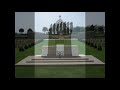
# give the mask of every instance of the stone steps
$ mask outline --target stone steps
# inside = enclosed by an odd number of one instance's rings
[[[47,61],[54,60],[52,61],[58,60],[56,61],[60,60],[58,61],[63,60],[61,61],[65,60],[63,61],[68,60],[66,61],[71,60],[73,61],[78,60],[90,60],[87,58],[34,58],[31,60],[49,60]]]
[[[41,60],[37,61],[39,60],[35,60],[33,61],[26,61],[26,63],[60,63],[58,62],[63,63],[69,62],[67,63],[72,62],[93,62],[93,60]]]
[[[69,58],[71,57],[67,58],[63,57],[65,58],[48,58],[48,57],[43,59],[43,57],[39,56],[29,56],[22,60],[16,64],[14,65],[39,65],[37,66],[42,65],[102,65],[106,64],[95,57],[91,55],[85,55],[87,56],[75,57],[77,58],[73,57],[75,58]]]

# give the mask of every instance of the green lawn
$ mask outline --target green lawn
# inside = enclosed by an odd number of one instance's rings
[[[105,66],[15,66],[15,74],[16,78],[104,78],[105,76]],[[79,47],[79,51],[82,55],[83,54],[85,53],[85,50],[87,55],[88,54],[90,54],[98,58],[102,61],[105,61],[105,49],[101,50],[103,51],[98,51],[98,50],[88,46],[86,46],[86,50],[85,49],[85,45],[82,43],[76,40],[75,40],[70,43],[73,45],[78,45]],[[36,45],[34,49],[34,47],[28,49],[23,52],[19,52],[18,49],[15,49],[15,61],[16,63],[26,57],[30,55],[34,55],[34,53],[37,54],[41,54],[41,46],[46,45],[48,45],[48,41],[45,41],[41,42],[42,43]],[[52,46],[52,43],[51,44]]]
[[[23,52],[19,52],[18,48],[15,49],[15,63],[19,62],[21,60],[30,55],[34,55],[34,47],[32,47],[28,49]]]

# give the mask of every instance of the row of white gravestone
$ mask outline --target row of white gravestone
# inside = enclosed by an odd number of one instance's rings
[[[55,46],[42,46],[42,56],[47,56],[48,54],[48,48],[55,47],[56,47],[56,55],[57,57],[60,53],[63,57],[64,55],[64,49],[65,51],[64,46],[65,45],[57,45]],[[67,52],[68,54],[71,53],[72,56],[79,56],[78,46],[76,45],[66,45],[65,47],[71,47],[71,52]],[[52,49],[51,52],[52,54]]]

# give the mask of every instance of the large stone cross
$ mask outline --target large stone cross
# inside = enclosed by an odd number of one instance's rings
[[[61,15],[59,15],[59,19],[61,19]]]

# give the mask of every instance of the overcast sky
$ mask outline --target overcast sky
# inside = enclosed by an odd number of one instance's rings
[[[75,13],[71,12],[36,12],[35,15],[35,31],[38,31],[42,30],[43,27],[45,27],[49,28],[50,26],[50,24],[54,24],[58,19],[59,21],[59,15],[61,15],[61,19],[65,22],[65,21],[68,22],[73,22],[73,26],[85,26],[85,13],[83,12],[73,12]]]
[[[86,12],[85,14],[85,18],[86,20],[85,21],[86,25],[90,25],[92,24],[96,25],[94,24],[101,25],[105,25],[105,12]]]
[[[34,12],[15,12],[15,32],[19,32],[19,29],[22,28],[25,30],[25,34],[30,27],[33,31],[34,29],[34,19],[35,21],[34,17],[34,15],[35,17]]]
[[[93,24],[96,25],[94,24],[101,25],[105,25],[105,13],[103,12],[85,12],[87,13],[83,12],[34,12],[36,13],[32,12],[15,12],[15,32],[18,32],[20,28],[23,28],[25,31],[26,34],[26,31],[30,28],[38,32],[41,32],[43,27],[45,27],[49,28],[50,26],[50,24],[52,24],[56,22],[59,18],[59,15],[61,15],[61,19],[64,21],[69,22],[73,22],[73,24],[74,28],[76,26],[84,26]]]

